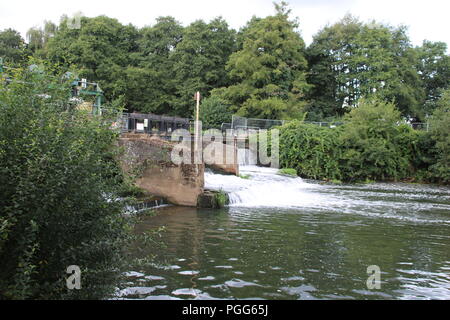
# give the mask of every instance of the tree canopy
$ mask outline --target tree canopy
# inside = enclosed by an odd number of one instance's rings
[[[247,25],[242,34],[242,48],[231,55],[227,65],[228,74],[233,84],[225,89],[215,91],[232,105],[232,110],[243,116],[275,119],[280,118],[295,118],[300,117],[303,110],[304,101],[303,99],[309,86],[306,82],[307,63],[304,56],[305,44],[300,35],[296,30],[298,26],[297,22],[289,19],[289,11],[284,3],[276,6],[276,14],[263,19],[253,18]]]
[[[223,18],[218,17],[210,21],[196,20],[185,27],[172,16],[157,17],[155,24],[140,28],[122,24],[117,19],[101,16],[92,18],[81,17],[80,29],[68,27],[68,16],[63,16],[58,26],[47,20],[42,27],[32,27],[27,34],[27,43],[22,39],[19,33],[11,29],[0,32],[0,55],[8,63],[23,63],[30,54],[58,65],[60,70],[70,70],[79,76],[100,84],[108,101],[124,105],[125,110],[192,117],[195,104],[192,98],[195,91],[200,91],[203,97],[216,96],[228,105],[228,111],[242,116],[275,119],[302,119],[305,113],[308,120],[325,121],[340,118],[358,105],[361,98],[375,97],[394,104],[404,118],[414,121],[424,121],[432,114],[443,91],[450,86],[450,57],[445,43],[425,41],[421,46],[413,47],[409,39],[407,27],[383,24],[375,21],[365,22],[349,14],[339,21],[323,28],[315,35],[311,44],[307,48],[300,34],[298,19],[292,17],[287,2],[275,3],[275,14],[265,17],[254,17],[239,30],[233,30]]]

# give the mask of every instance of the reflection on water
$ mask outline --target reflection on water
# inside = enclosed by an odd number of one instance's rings
[[[232,186],[236,196],[241,196],[241,202],[222,210],[211,210],[176,207],[160,208],[156,217],[145,217],[135,231],[140,232],[160,226],[167,227],[161,239],[166,249],[152,247],[144,248],[145,254],[156,254],[155,262],[144,270],[133,270],[128,273],[130,284],[119,292],[121,298],[162,299],[450,299],[450,189],[440,187],[398,184],[378,184],[359,186],[328,186],[291,180],[290,185],[295,189],[303,202],[293,198],[290,205],[281,205],[279,198],[272,207],[269,200],[264,200],[261,206],[245,204],[245,192],[255,192],[248,187]],[[367,290],[367,267],[371,265],[378,265],[381,270],[381,290]],[[264,178],[255,173],[253,179],[261,182]],[[286,191],[292,198],[296,194],[290,189]],[[273,196],[280,195],[280,190],[274,190]],[[258,195],[267,191],[263,186]],[[277,176],[271,184],[276,186]],[[229,187],[234,181],[224,186]]]

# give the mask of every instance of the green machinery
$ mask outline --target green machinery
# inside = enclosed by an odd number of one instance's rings
[[[76,79],[71,83],[72,87],[72,97],[95,96],[95,101],[93,104],[92,113],[97,115],[101,115],[102,111],[102,100],[104,100],[104,96],[103,92],[98,84],[94,82],[89,82],[85,79]],[[4,66],[2,57],[0,57],[0,73],[5,72],[6,67]],[[73,78],[72,73],[68,72],[63,77],[69,78]],[[35,69],[32,67],[38,67],[34,65],[30,66],[30,70]]]
[[[101,115],[102,111],[102,101],[104,98],[103,92],[98,84],[99,83],[89,82],[85,79],[75,79],[72,83],[72,96],[95,96],[95,103],[93,104],[93,108],[92,112],[97,115]]]

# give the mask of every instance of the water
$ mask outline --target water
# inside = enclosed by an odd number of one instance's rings
[[[129,284],[118,293],[121,298],[156,299],[450,299],[450,189],[446,187],[400,184],[344,185],[323,185],[316,182],[276,175],[276,170],[268,168],[245,167],[240,173],[252,175],[249,179],[205,173],[206,187],[229,192],[232,204],[223,210],[211,210],[177,207],[159,208],[156,217],[144,217],[136,231],[141,232],[160,226],[167,227],[161,238],[165,248],[142,245],[144,255],[155,255],[154,263],[143,270],[133,270],[128,273]],[[381,290],[367,289],[367,266],[378,265],[381,271]]]

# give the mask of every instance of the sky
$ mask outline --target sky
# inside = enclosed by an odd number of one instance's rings
[[[185,26],[198,19],[208,21],[218,16],[222,16],[232,28],[239,29],[253,16],[264,17],[274,13],[273,0],[149,0],[145,1],[131,0],[124,1],[82,0],[63,1],[43,0],[34,1],[14,0],[0,0],[0,30],[7,28],[12,28],[20,32],[24,38],[27,30],[34,26],[42,26],[44,20],[50,20],[57,23],[63,14],[70,16],[78,12],[82,12],[84,16],[93,17],[100,15],[116,18],[122,23],[126,24],[131,23],[138,27],[153,25],[156,17],[169,15],[174,17]],[[450,6],[450,0],[287,0],[292,10],[292,16],[300,18],[300,32],[307,45],[311,43],[313,36],[324,26],[338,21],[348,12],[367,22],[374,19],[378,22],[386,23],[394,26],[405,25],[409,27],[409,35],[413,45],[421,45],[424,39],[445,42],[450,48],[450,21],[448,17]]]

